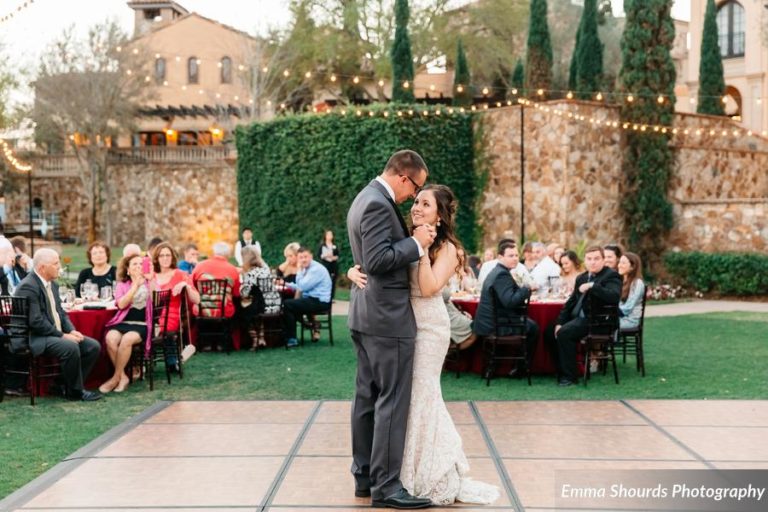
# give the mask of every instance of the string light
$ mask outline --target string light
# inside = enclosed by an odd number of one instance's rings
[[[573,93],[570,91],[569,90],[566,96],[568,100],[573,99]]]
[[[598,101],[602,101],[603,97],[602,93],[600,92],[598,92],[596,96],[596,100]]]
[[[24,163],[18,160],[14,154],[12,150],[5,140],[0,139],[0,145],[2,145],[2,149],[5,159],[16,171],[21,172],[31,172],[32,166]]]

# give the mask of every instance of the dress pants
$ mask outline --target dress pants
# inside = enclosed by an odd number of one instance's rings
[[[372,498],[378,500],[388,497],[403,488],[400,475],[404,451],[407,422],[410,405],[415,338],[390,338],[367,335],[353,330],[351,333],[358,359],[355,394],[351,413],[353,460],[351,469],[357,489],[370,489]]]
[[[289,299],[284,301],[283,306],[283,333],[285,339],[296,338],[296,319],[302,315],[316,313],[325,312],[331,307],[331,303],[321,301],[312,297],[302,297],[297,299]]]
[[[551,324],[545,331],[545,341],[549,351],[555,361],[559,379],[567,379],[573,382],[578,381],[577,354],[577,349],[578,343],[589,333],[588,322],[586,318],[578,317],[563,324],[556,337],[554,334],[555,323]]]
[[[62,374],[68,395],[76,397],[81,394],[84,388],[84,381],[90,373],[98,359],[101,348],[99,342],[86,336],[79,344],[61,337],[43,337],[44,348],[42,355],[57,358],[60,362]],[[33,346],[38,345],[40,338],[34,338]]]

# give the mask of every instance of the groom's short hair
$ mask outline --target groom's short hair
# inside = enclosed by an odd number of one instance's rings
[[[417,176],[422,169],[428,174],[430,173],[423,159],[417,152],[408,149],[395,152],[389,159],[385,167],[384,172],[391,175],[397,175],[401,174],[411,177]]]

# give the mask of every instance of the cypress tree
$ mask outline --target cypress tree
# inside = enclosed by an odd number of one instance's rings
[[[622,121],[633,124],[651,126],[645,131],[627,131],[622,167],[625,177],[624,197],[621,203],[624,209],[630,245],[637,248],[650,266],[657,262],[664,246],[664,237],[672,226],[672,207],[667,198],[669,183],[674,163],[674,156],[669,144],[669,133],[655,132],[652,125],[672,125],[675,101],[674,90],[676,72],[670,53],[674,40],[675,30],[671,15],[672,0],[625,0],[626,23],[621,43],[622,55],[622,66],[619,77],[620,87],[624,93],[632,93],[636,99],[630,103],[625,101],[621,111]]]
[[[525,76],[524,67],[522,59],[518,58],[514,69],[512,74],[511,81],[511,86],[517,89],[519,94],[523,94],[524,87],[525,83]]]
[[[575,38],[575,43],[570,61],[568,83],[568,87],[570,91],[574,91],[577,89],[578,69],[578,53],[581,33],[584,17],[582,16]]]
[[[576,89],[580,92],[579,96],[584,99],[590,99],[593,93],[601,88],[603,69],[603,46],[598,37],[598,23],[597,0],[585,0],[579,32],[580,36],[577,46],[577,72]]]
[[[394,42],[391,51],[391,58],[393,74],[393,81],[392,100],[395,102],[402,102],[409,103],[414,102],[413,86],[414,73],[412,55],[410,41],[407,28],[409,17],[409,9],[408,0],[396,0],[395,7],[395,17],[396,25]],[[407,81],[410,87],[406,88],[403,85]]]
[[[716,20],[716,10],[714,0],[708,0],[704,21],[699,74],[699,84],[697,112],[702,114],[725,115],[724,106],[720,98],[725,94],[725,85],[722,61],[718,40],[718,32]]]
[[[471,76],[463,46],[461,39],[459,39],[457,45],[457,55],[456,57],[453,96],[453,105],[460,106],[471,106],[473,96],[471,86]],[[461,86],[461,92],[457,89]]]
[[[531,0],[530,6],[529,29],[527,43],[527,51],[525,67],[526,78],[525,83],[527,89],[533,93],[538,89],[551,90],[553,56],[547,20],[547,0]]]

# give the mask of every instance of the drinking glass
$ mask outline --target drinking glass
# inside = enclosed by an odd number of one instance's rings
[[[113,296],[113,291],[111,286],[105,286],[100,288],[100,299],[105,302],[107,302],[111,300]]]

